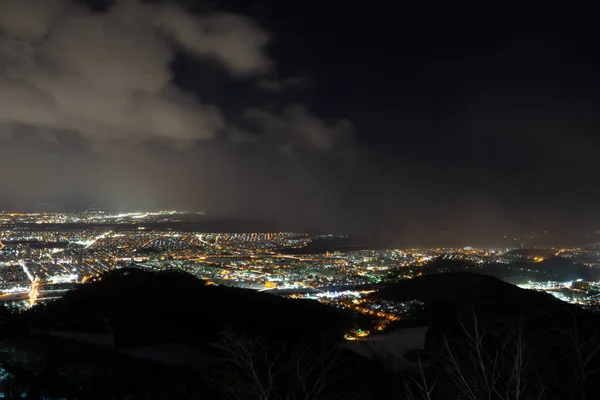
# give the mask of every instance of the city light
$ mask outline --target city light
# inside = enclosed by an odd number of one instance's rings
[[[99,211],[76,213],[0,213],[0,289],[4,301],[21,300],[25,295],[31,305],[49,298],[56,298],[80,284],[95,281],[108,271],[126,267],[133,267],[159,271],[167,269],[181,270],[213,284],[253,289],[288,297],[311,299],[381,320],[374,327],[374,331],[382,331],[392,321],[398,320],[420,306],[414,302],[404,306],[374,303],[369,297],[381,284],[418,277],[428,273],[469,271],[494,274],[500,265],[508,279],[513,279],[524,288],[546,291],[568,302],[596,304],[596,297],[589,291],[596,287],[593,282],[546,282],[556,280],[543,274],[530,284],[526,278],[537,274],[535,265],[543,265],[551,256],[578,261],[590,268],[600,267],[600,254],[596,248],[564,248],[522,252],[507,248],[479,248],[471,246],[452,248],[406,248],[335,250],[319,250],[318,245],[335,238],[348,239],[328,234],[318,235],[290,232],[209,232],[177,229],[179,223],[190,216],[184,211],[167,210],[155,212],[110,213]],[[312,246],[316,246],[314,251],[306,251]]]

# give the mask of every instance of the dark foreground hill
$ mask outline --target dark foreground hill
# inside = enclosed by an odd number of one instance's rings
[[[149,344],[171,342],[183,342],[195,344],[210,343],[224,330],[240,331],[245,333],[289,340],[313,338],[330,339],[339,339],[350,326],[349,318],[337,310],[313,301],[287,299],[251,290],[208,285],[190,275],[174,271],[153,272],[136,269],[121,269],[104,275],[102,280],[81,286],[65,295],[62,299],[33,309],[24,316],[32,326],[38,329],[65,330],[105,331],[107,326],[114,331],[117,346],[137,346]]]
[[[366,365],[361,357],[338,346],[342,337],[351,326],[351,318],[338,310],[313,301],[287,299],[255,291],[213,286],[186,274],[173,271],[155,272],[133,269],[124,269],[105,274],[100,281],[83,285],[57,301],[36,307],[16,317],[13,327],[7,326],[0,356],[0,396],[36,398],[152,399],[245,398],[252,399],[315,398],[344,398],[348,391],[358,394],[356,379],[366,371],[379,370],[372,378],[378,380],[385,371],[377,365]],[[189,352],[188,356],[202,363],[170,364],[149,355],[179,352],[179,348]],[[115,346],[100,347],[81,342],[81,336],[114,332]],[[380,398],[377,388],[361,398]],[[77,340],[67,339],[63,332],[78,332]]]
[[[429,399],[457,398],[526,399],[532,398],[549,399],[586,399],[598,392],[600,340],[599,330],[600,320],[599,316],[558,300],[544,293],[522,289],[492,277],[480,274],[462,273],[449,273],[423,276],[391,285],[379,291],[377,296],[392,301],[420,300],[426,303],[425,323],[431,326],[427,334],[425,350],[413,352],[410,356],[413,360],[425,362],[428,367],[426,373],[428,380],[436,383]]]
[[[476,273],[468,273],[449,273],[426,275],[411,279],[404,280],[388,286],[378,291],[378,296],[384,299],[396,301],[406,301],[417,299],[429,304],[442,302],[458,306],[473,307],[489,312],[500,311],[504,313],[509,312],[530,310],[530,311],[548,308],[562,307],[566,304],[546,293],[522,289],[492,276]]]
[[[403,281],[380,290],[376,295],[389,301],[422,300],[426,305],[422,323],[431,326],[427,334],[425,348],[407,353],[380,337],[380,349],[389,348],[391,353],[379,352],[370,360],[348,350],[337,340],[350,323],[344,314],[315,302],[289,300],[258,292],[210,286],[188,275],[175,272],[156,273],[139,270],[119,270],[106,275],[100,282],[85,285],[60,300],[42,307],[35,307],[17,319],[18,325],[55,330],[77,328],[92,331],[111,328],[117,339],[117,348],[87,346],[73,341],[28,334],[5,336],[0,354],[0,366],[8,372],[0,377],[0,393],[16,397],[77,399],[81,398],[210,399],[234,398],[253,399],[417,399],[422,400],[475,399],[593,399],[599,391],[600,351],[599,320],[597,316],[538,292],[523,290],[494,278],[478,274],[438,274]],[[153,344],[177,342],[205,351],[209,363],[199,367],[166,365],[124,355],[120,350],[141,344]],[[390,357],[414,360],[413,368],[400,371],[390,368]]]

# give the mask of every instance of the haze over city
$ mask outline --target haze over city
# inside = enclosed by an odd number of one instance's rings
[[[400,243],[410,241],[435,242],[442,230],[464,244],[484,238],[489,242],[505,234],[550,231],[565,240],[598,229],[598,169],[594,160],[598,126],[597,61],[586,48],[591,48],[593,19],[569,17],[557,9],[510,9],[410,6],[396,13],[347,4],[341,8],[333,3],[299,2],[285,6],[276,2],[116,1],[19,0],[0,3],[0,152],[2,168],[0,206],[5,212],[49,209],[71,211],[95,207],[144,210],[176,208],[226,217],[274,221],[282,228],[387,236]]]

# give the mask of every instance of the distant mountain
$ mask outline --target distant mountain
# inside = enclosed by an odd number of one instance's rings
[[[326,236],[312,239],[310,243],[306,246],[301,248],[295,248],[285,249],[280,252],[287,254],[320,254],[328,252],[346,252],[362,250],[372,250],[382,248],[379,241],[371,237],[347,236]]]
[[[551,249],[514,249],[509,251],[504,254],[505,257],[527,258],[527,257],[531,258],[536,257],[549,257],[553,255],[556,251]]]
[[[467,260],[436,258],[425,265],[421,270],[423,274],[456,273],[467,272],[494,276],[506,281],[518,283],[525,283],[529,281],[556,281],[560,282],[573,281],[580,279],[587,281],[600,281],[600,271],[594,268],[574,262],[566,258],[555,256],[551,256],[540,262],[528,261],[517,261],[508,264],[504,263],[476,264]],[[526,250],[527,257],[537,256],[544,257],[543,253]]]

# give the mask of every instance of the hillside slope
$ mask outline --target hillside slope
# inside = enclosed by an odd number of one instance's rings
[[[226,287],[210,286],[188,274],[173,271],[153,272],[134,269],[123,269],[106,274],[101,281],[84,285],[70,292],[61,299],[43,306],[34,308],[24,316],[35,328],[62,329],[67,325],[72,329],[102,330],[105,320],[115,333],[115,339],[118,345],[139,345],[166,342],[181,342],[204,343],[214,340],[220,331],[231,329],[255,335],[283,338],[290,340],[305,338],[341,338],[349,323],[348,318],[337,310],[313,301],[287,299],[256,291]]]

